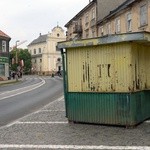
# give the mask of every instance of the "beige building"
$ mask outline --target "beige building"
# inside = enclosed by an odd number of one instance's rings
[[[50,33],[43,35],[40,34],[38,38],[34,40],[28,45],[28,49],[31,54],[32,58],[32,73],[40,74],[45,75],[49,75],[53,72],[56,72],[62,70],[62,63],[61,54],[59,50],[57,48],[57,42],[64,41],[66,40],[66,35],[65,37],[64,31],[61,27],[57,26],[52,29],[51,33]]]
[[[98,34],[99,36],[103,36],[113,34],[119,34],[132,32],[136,32],[145,31],[150,32],[150,0],[128,0],[126,1],[116,9],[111,12],[110,13],[110,14],[106,16],[102,19],[98,21]]]
[[[98,37],[98,33],[97,22],[102,19],[111,12],[109,11],[112,10],[116,8],[126,0],[93,0],[75,16],[64,26],[67,28],[67,40],[82,39]]]

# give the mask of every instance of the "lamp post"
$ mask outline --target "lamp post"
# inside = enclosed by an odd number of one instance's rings
[[[16,62],[15,60],[16,64],[18,64],[18,60],[17,49],[17,44],[19,41],[18,39],[16,42],[15,48],[16,46]],[[18,81],[18,76],[16,72],[15,77],[16,81]]]

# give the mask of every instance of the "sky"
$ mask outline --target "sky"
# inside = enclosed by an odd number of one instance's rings
[[[75,15],[89,3],[89,0],[0,0],[0,30],[1,30],[5,33],[11,37],[10,46],[10,47],[15,46],[16,42],[17,41],[21,41],[16,44],[18,44],[22,42],[25,42],[19,46],[17,47],[22,48],[27,48],[27,45],[33,41],[34,39],[38,38],[39,34],[46,34],[52,30],[57,24],[63,28],[66,32],[66,28],[64,26],[68,21],[72,19]]]

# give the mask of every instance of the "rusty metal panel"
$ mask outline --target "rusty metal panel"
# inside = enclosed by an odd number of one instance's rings
[[[131,81],[131,75],[132,71],[131,62],[131,44],[123,43],[117,43],[119,44],[114,44],[106,45],[81,47],[77,48],[72,48],[67,50],[67,56],[68,78],[68,88],[69,92],[110,92],[114,91],[119,92],[126,92],[131,91],[133,85]]]
[[[146,89],[150,89],[150,46],[145,46],[145,66],[144,64],[146,75],[146,83],[145,87]]]
[[[150,47],[149,47],[145,45],[135,43],[133,44],[132,45],[132,63],[131,61],[132,69],[132,79],[133,87],[133,91],[141,90],[150,89],[150,59],[149,60],[150,56]]]

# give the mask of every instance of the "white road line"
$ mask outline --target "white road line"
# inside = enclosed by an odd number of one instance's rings
[[[40,112],[65,112],[65,110],[41,110]],[[38,113],[39,113],[39,112],[35,112]]]
[[[150,123],[150,120],[148,120],[144,122],[149,123]]]
[[[20,121],[19,120],[26,118],[34,114],[38,113],[43,109],[46,107],[47,107],[60,100],[64,98],[64,96],[59,97],[61,98],[56,99],[56,100],[51,102],[45,106],[40,110],[34,112],[23,117],[22,117],[16,121],[13,122],[5,126],[0,128],[1,129],[2,128],[6,128],[16,124]]]
[[[120,150],[150,150],[150,147],[148,146],[103,146],[105,145],[96,146],[80,145],[25,145],[9,144],[0,144],[0,148],[17,148],[21,149],[23,148],[34,149],[32,148],[37,149],[64,149],[62,150],[67,149],[78,149],[93,150],[93,149],[95,150],[99,149],[100,150],[111,150],[109,149],[113,150],[117,150],[115,149]]]
[[[22,94],[23,93],[25,93],[31,91],[40,87],[45,84],[45,80],[41,80],[43,81],[37,86],[34,85],[35,87],[29,89],[28,87],[28,89],[21,92],[15,93],[16,94],[11,94],[11,95],[0,98],[0,100],[1,100],[11,97]],[[30,87],[31,87],[31,86],[30,85]],[[26,86],[26,88],[27,88],[27,87]],[[19,90],[19,89],[18,88],[18,90]],[[14,91],[13,90],[13,92],[14,92]]]
[[[19,121],[14,124],[67,124],[68,122],[69,121],[64,122],[63,120],[63,122],[59,121],[55,122],[19,122]]]
[[[41,78],[42,81],[39,83],[38,83],[24,87],[13,90],[0,93],[0,95],[4,95],[5,94],[14,92],[28,88],[27,89],[30,87],[34,87],[39,85],[45,81]]]

